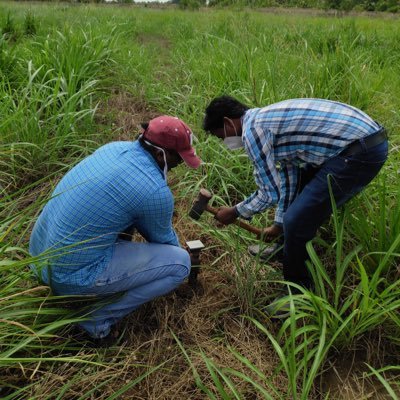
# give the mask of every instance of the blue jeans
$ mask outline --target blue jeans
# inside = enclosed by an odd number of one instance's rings
[[[115,244],[113,257],[103,273],[98,277],[92,285],[83,287],[61,284],[54,282],[50,283],[56,295],[95,295],[102,301],[99,305],[94,304],[88,320],[79,323],[92,337],[101,338],[108,335],[112,325],[136,309],[141,305],[159,296],[165,295],[180,285],[189,274],[191,264],[190,257],[187,251],[181,248],[170,245],[150,243],[138,243],[121,240]],[[107,297],[112,298],[113,302],[107,302]],[[117,298],[109,297],[116,294],[120,294]]]
[[[284,241],[284,251],[283,270],[285,280],[297,283],[305,287],[312,287],[312,281],[306,266],[308,255],[305,244],[316,235],[317,230],[332,213],[332,208],[328,182],[329,175],[334,198],[338,207],[342,205],[362,190],[377,174],[387,159],[388,149],[388,143],[386,141],[374,147],[350,156],[343,156],[339,155],[326,161],[305,186],[286,211],[283,219]]]

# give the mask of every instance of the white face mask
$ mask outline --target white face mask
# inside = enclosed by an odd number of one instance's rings
[[[234,150],[239,149],[244,147],[244,145],[241,136],[233,136],[229,137],[226,137],[223,141],[226,147],[230,150]]]
[[[224,131],[225,137],[223,141],[226,147],[230,150],[234,150],[239,149],[244,147],[243,141],[241,136],[238,136],[236,128],[233,122],[234,121],[229,120],[232,125],[234,128],[235,132],[235,136],[226,136],[225,124],[225,120],[224,123]]]

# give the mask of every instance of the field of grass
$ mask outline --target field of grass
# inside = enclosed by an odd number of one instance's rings
[[[383,17],[341,17],[210,10],[191,12],[123,6],[91,6],[56,3],[0,2],[0,177],[0,399],[17,399],[397,399],[400,395],[400,191],[399,185],[400,105],[400,25],[398,19]],[[199,238],[207,245],[202,255],[203,268],[199,278],[203,290],[192,293],[185,284],[173,293],[143,306],[119,324],[119,341],[110,348],[92,349],[72,333],[71,324],[80,319],[73,299],[54,297],[48,287],[39,285],[27,267],[32,260],[27,251],[30,231],[37,216],[61,176],[73,165],[102,144],[112,140],[132,140],[138,132],[139,123],[164,113],[179,116],[193,128],[197,137],[196,148],[206,164],[197,172],[180,167],[168,177],[176,199],[175,224],[182,243]],[[247,246],[256,240],[236,227],[220,228],[205,214],[199,222],[190,221],[187,212],[200,187],[206,187],[214,193],[213,205],[227,205],[243,199],[255,189],[251,166],[244,154],[230,153],[200,130],[204,108],[213,97],[228,93],[255,107],[289,98],[320,97],[349,103],[360,108],[387,127],[390,137],[390,156],[382,172],[365,191],[332,217],[308,247],[316,290],[292,296],[292,316],[282,323],[271,322],[262,309],[273,297],[282,277],[275,264],[262,263],[247,255]],[[252,223],[260,227],[270,224],[271,213],[257,216]]]

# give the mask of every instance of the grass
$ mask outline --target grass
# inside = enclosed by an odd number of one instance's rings
[[[327,387],[327,374],[340,364],[340,357],[360,345],[382,349],[368,354],[350,372],[356,383],[353,398],[397,398],[399,373],[400,293],[398,262],[400,254],[398,164],[400,90],[398,24],[394,19],[358,17],[331,17],[224,10],[185,12],[179,10],[52,3],[34,4],[4,2],[0,3],[0,99],[0,194],[0,305],[0,397],[9,399],[220,398],[312,399],[345,398],[341,385]],[[74,310],[63,306],[67,299],[54,297],[47,287],[38,286],[28,267],[32,260],[27,251],[30,231],[38,213],[65,171],[101,144],[124,135],[133,137],[137,124],[162,113],[176,114],[191,125],[197,136],[196,148],[206,163],[198,172],[179,167],[171,178],[177,207],[176,225],[182,241],[200,239],[208,246],[203,252],[203,268],[200,278],[204,293],[177,292],[146,305],[122,322],[119,344],[109,349],[89,349],[72,335],[70,324],[80,318]],[[185,216],[200,187],[206,187],[213,192],[213,205],[229,205],[242,200],[255,189],[251,166],[244,153],[230,153],[200,130],[204,108],[212,98],[223,93],[234,95],[254,107],[293,97],[325,97],[358,106],[388,128],[391,145],[389,160],[378,178],[343,210],[337,210],[308,248],[316,290],[289,296],[293,315],[281,325],[272,324],[262,310],[282,284],[279,271],[248,256],[245,248],[256,239],[236,227],[218,228],[207,214],[196,224]],[[270,224],[273,216],[267,213],[257,216],[252,223],[260,227]]]

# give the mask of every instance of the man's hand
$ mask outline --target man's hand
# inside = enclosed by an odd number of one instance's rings
[[[283,229],[281,226],[277,225],[273,225],[269,227],[268,227],[263,230],[261,236],[260,234],[260,239],[266,242],[268,242],[272,241],[277,238],[283,234]]]
[[[228,225],[232,223],[237,219],[238,215],[235,207],[220,207],[218,210],[216,216],[215,214],[215,219],[216,219],[220,222],[225,225]]]

